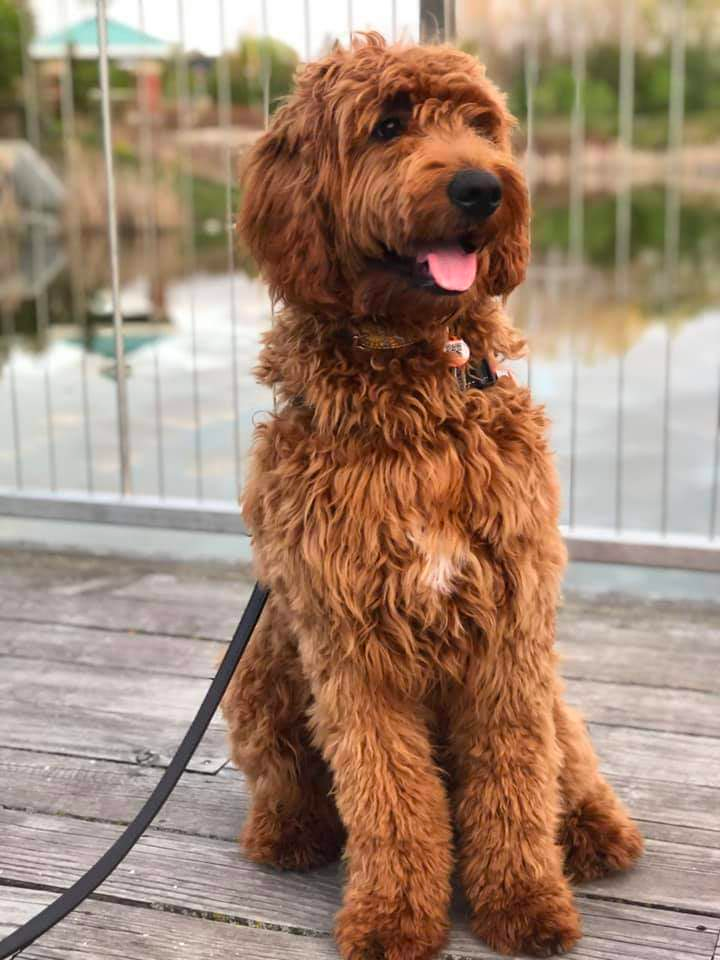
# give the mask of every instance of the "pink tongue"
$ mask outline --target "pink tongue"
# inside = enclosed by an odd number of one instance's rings
[[[417,259],[419,263],[427,262],[430,274],[437,285],[449,291],[464,291],[470,288],[475,279],[477,270],[477,258],[475,252],[466,253],[458,243],[428,250],[418,255]]]

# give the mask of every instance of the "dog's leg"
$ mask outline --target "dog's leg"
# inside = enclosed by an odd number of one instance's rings
[[[312,671],[319,678],[313,688],[316,700],[313,716],[317,739],[333,771],[337,805],[348,833],[346,852],[348,868],[344,906],[337,918],[336,938],[345,960],[427,960],[435,955],[447,937],[452,845],[447,795],[434,763],[428,729],[420,706],[392,692],[386,681],[370,689],[360,671],[341,666]]]
[[[539,638],[508,627],[488,643],[486,654],[475,659],[449,705],[449,740],[455,785],[454,810],[459,837],[459,859],[461,875],[471,909],[473,931],[498,952],[546,956],[568,950],[580,936],[580,923],[567,879],[563,876],[562,851],[556,841],[559,810],[558,779],[560,760],[553,720],[554,669],[550,629]]]
[[[228,725],[232,759],[247,775],[253,797],[252,806],[240,838],[247,856],[258,862],[269,863],[284,869],[306,869],[336,860],[340,855],[344,841],[344,832],[330,791],[332,786],[330,773],[318,750],[311,744],[306,714],[311,690],[302,675],[296,650],[289,632],[280,619],[275,600],[271,597],[223,701],[223,711]]]
[[[642,837],[623,806],[599,772],[596,756],[585,725],[580,715],[564,703],[559,692],[555,704],[555,720],[558,739],[563,753],[560,780],[564,812],[561,820],[560,837],[565,853],[565,870],[571,879],[578,882],[597,878],[609,873],[629,869],[642,853],[643,845]]]

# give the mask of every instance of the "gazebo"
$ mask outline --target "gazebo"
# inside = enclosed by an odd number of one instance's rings
[[[79,22],[67,28],[36,39],[30,46],[30,53],[34,60],[56,60],[65,58],[67,49],[71,48],[73,58],[95,60],[98,56],[98,34],[97,19],[93,17]],[[171,55],[171,44],[128,25],[109,19],[107,23],[109,55],[112,59],[127,61],[166,59]]]
[[[139,87],[144,84],[144,101],[152,112],[158,108],[160,99],[160,63],[172,56],[172,46],[167,42],[124,23],[109,18],[107,25],[109,57],[125,69],[134,73]],[[47,64],[46,74],[59,74],[66,57],[70,55],[75,60],[97,61],[99,52],[97,18],[91,17],[63,29],[35,39],[30,46],[30,55],[34,60]]]

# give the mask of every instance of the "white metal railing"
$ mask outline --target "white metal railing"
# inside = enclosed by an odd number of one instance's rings
[[[198,362],[197,304],[193,278],[196,258],[191,146],[186,137],[182,159],[187,217],[184,228],[184,250],[190,278],[188,291],[192,342],[190,380],[193,426],[195,499],[167,497],[166,427],[160,352],[154,348],[154,439],[157,474],[157,495],[133,493],[133,438],[130,433],[129,395],[124,347],[126,331],[121,306],[121,268],[116,207],[106,0],[96,0],[104,164],[107,190],[107,226],[112,294],[118,473],[117,493],[99,491],[93,469],[95,436],[85,350],[80,365],[83,444],[86,488],[81,492],[63,489],[58,482],[53,385],[49,363],[44,364],[42,383],[48,468],[48,489],[27,488],[23,466],[23,437],[15,368],[11,359],[6,370],[15,485],[0,489],[0,514],[130,524],[237,533],[244,531],[235,505],[230,499],[219,501],[206,497],[200,368]],[[583,559],[644,563],[720,570],[720,541],[717,535],[720,433],[715,431],[707,534],[671,533],[668,520],[669,477],[672,455],[671,407],[674,340],[667,325],[664,354],[661,504],[657,530],[641,533],[626,529],[623,505],[625,423],[626,353],[619,351],[616,389],[614,522],[608,528],[582,527],[577,524],[578,361],[573,332],[570,337],[571,369],[569,392],[569,466],[567,476],[567,521],[564,530],[574,556]],[[218,43],[218,124],[224,133],[225,213],[230,407],[235,483],[239,489],[242,478],[242,399],[239,386],[239,303],[233,235],[233,159],[230,138],[233,110],[227,30],[226,0],[216,0]],[[635,0],[627,0],[620,23],[619,140],[623,152],[616,197],[615,282],[619,290],[627,290],[630,247],[632,185],[629,155],[633,139],[633,77],[637,10]],[[678,160],[682,144],[685,64],[685,0],[671,0],[671,93],[668,106],[669,142],[666,186],[664,272],[669,297],[678,262],[680,231]],[[571,55],[575,92],[570,125],[569,228],[569,276],[581,285],[585,243],[583,161],[586,140],[584,94],[587,68],[582,0],[578,0]],[[538,43],[539,8],[532,0],[524,53],[528,181],[534,189],[536,156],[534,104],[540,66]],[[184,0],[176,0],[178,47],[176,82],[180,136],[189,134],[191,126]],[[139,141],[140,174],[148,197],[155,183],[156,136],[146,102],[140,101]],[[442,36],[454,17],[447,0],[422,1],[413,31],[427,37]],[[59,103],[67,164],[76,139],[70,53],[67,49]],[[27,55],[24,62],[25,111],[30,142],[40,150],[36,70]],[[151,203],[145,211],[144,248],[148,264],[158,258],[158,228]],[[303,40],[305,57],[312,49],[313,8],[310,0],[303,0]],[[46,333],[49,323],[47,290],[36,293],[36,312],[40,329]],[[262,55],[262,101],[266,122],[270,107],[270,63]],[[408,32],[393,1],[387,31],[394,37]],[[45,233],[32,230],[33,260],[44,263]],[[85,309],[83,289],[72,287],[72,308],[76,321]],[[81,247],[78,225],[70,214],[69,241],[76,257]],[[14,331],[12,311],[2,307],[3,334],[10,340]],[[270,38],[268,0],[260,4],[262,37]],[[357,11],[347,0],[346,30],[351,35]],[[146,22],[143,0],[137,0],[140,27]],[[66,3],[59,0],[66,27]],[[527,377],[530,383],[534,372],[528,362]],[[720,418],[720,376],[717,403]]]

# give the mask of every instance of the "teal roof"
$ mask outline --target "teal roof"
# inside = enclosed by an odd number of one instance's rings
[[[72,48],[74,56],[81,58],[96,58],[98,54],[98,42],[97,19],[93,17],[77,23],[67,28],[36,39],[30,46],[31,56],[36,59],[55,59],[64,57],[67,46]],[[168,43],[128,25],[108,18],[107,24],[109,56],[126,59],[139,58],[163,58],[169,55],[171,47]]]

